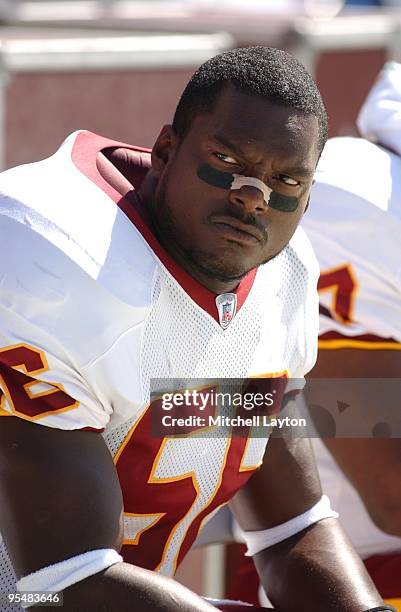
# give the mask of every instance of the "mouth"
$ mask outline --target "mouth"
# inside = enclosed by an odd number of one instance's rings
[[[244,223],[234,217],[228,216],[215,216],[212,221],[212,224],[222,237],[228,240],[249,246],[253,246],[265,241],[265,233],[258,228],[252,225]]]

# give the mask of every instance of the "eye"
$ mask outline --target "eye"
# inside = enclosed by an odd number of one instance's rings
[[[234,158],[228,155],[216,152],[214,154],[217,158],[225,163],[234,165],[238,165],[239,161]]]
[[[277,176],[273,178],[275,178],[280,181],[287,185],[294,186],[299,186],[300,184],[300,182],[284,174],[281,174]]]

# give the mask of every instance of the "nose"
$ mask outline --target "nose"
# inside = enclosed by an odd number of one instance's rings
[[[244,185],[237,189],[232,189],[229,193],[229,201],[234,205],[243,209],[246,214],[265,212],[267,205],[266,201],[265,201],[263,192],[257,187],[250,185]]]

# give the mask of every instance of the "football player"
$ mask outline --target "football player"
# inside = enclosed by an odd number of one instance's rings
[[[284,390],[283,406],[302,385],[302,379],[315,361],[318,320],[316,285],[318,268],[305,234],[297,227],[306,208],[315,168],[327,134],[326,116],[318,89],[297,59],[279,50],[259,47],[229,51],[206,62],[192,77],[179,102],[172,125],[163,127],[152,150],[150,171],[143,172],[148,157],[145,150],[81,131],[70,136],[50,159],[6,171],[1,177],[0,338],[1,387],[0,454],[1,591],[17,592],[23,605],[35,609],[41,594],[63,592],[64,610],[157,611],[207,612],[212,606],[171,579],[207,516],[237,493],[234,510],[240,525],[249,538],[262,581],[273,585],[270,597],[279,611],[360,612],[387,609],[341,529],[327,499],[323,498],[309,441],[274,439],[263,462],[267,436],[235,435],[231,426],[213,436],[209,428],[195,426],[186,436],[160,435],[153,428],[166,388],[169,396],[195,378],[293,377]],[[268,504],[261,492],[270,491]]]
[[[361,109],[357,122],[361,138],[335,138],[328,141],[318,167],[315,186],[312,193],[310,210],[304,218],[304,226],[318,257],[321,273],[319,281],[320,319],[319,358],[311,377],[400,379],[401,367],[401,281],[399,272],[401,217],[401,64],[392,62],[385,65]],[[391,438],[391,415],[383,438],[374,426],[386,425],[386,406],[382,405],[383,415],[377,414],[377,421],[365,438],[357,434],[354,438],[325,438],[330,456],[320,439],[313,440],[323,483],[338,511],[348,534],[363,558],[376,585],[384,597],[397,599],[396,605],[401,609],[401,494],[399,485],[401,474],[401,440],[396,437]],[[367,386],[361,385],[358,395],[355,388],[349,412],[363,410],[367,403]],[[381,391],[381,402],[392,401],[399,423],[401,419],[397,394],[389,397]],[[341,478],[340,466],[349,479]]]
[[[320,334],[318,359],[310,377],[335,378],[338,387],[336,398],[341,398],[341,379],[400,378],[401,366],[401,280],[400,276],[401,188],[401,65],[393,62],[385,65],[362,107],[357,122],[362,138],[341,137],[330,139],[326,144],[316,172],[316,182],[312,190],[310,207],[302,222],[317,255],[321,271],[318,285],[320,297]],[[346,431],[341,422],[349,413],[366,410],[369,387],[355,384],[349,406],[344,405],[342,413],[336,415],[337,433],[323,441],[318,438],[312,439],[323,487],[339,512],[341,522],[367,567],[382,596],[401,611],[401,443],[398,437],[391,438],[390,424],[386,420],[384,392],[379,407],[385,413],[376,412],[377,422],[371,422],[364,438],[360,429]],[[245,562],[229,593],[246,601],[256,601],[256,577],[249,562]],[[373,437],[378,425],[387,425],[385,437]],[[401,421],[397,395],[393,395],[394,409],[397,421]],[[309,401],[316,402],[311,384]]]

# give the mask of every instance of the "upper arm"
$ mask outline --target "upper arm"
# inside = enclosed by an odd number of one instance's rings
[[[0,494],[1,501],[0,527],[18,577],[22,576],[54,563],[92,549],[105,548],[120,549],[122,538],[122,495],[112,458],[100,434],[87,431],[64,431],[46,427],[13,417],[1,417],[0,422]]]
[[[107,398],[95,392],[90,375],[86,376],[82,365],[101,353],[106,344],[101,333],[103,310],[94,306],[100,295],[107,306],[107,297],[93,279],[60,248],[61,244],[54,244],[39,230],[53,227],[52,223],[44,224],[41,215],[26,214],[27,226],[18,220],[28,207],[14,200],[7,200],[7,205],[13,214],[0,220],[8,241],[1,245],[0,268],[1,285],[0,294],[0,530],[6,542],[17,576],[25,575],[40,568],[94,548],[120,546],[121,492],[111,456],[100,434],[86,429],[102,430],[108,423],[113,408]],[[61,231],[52,233],[53,238],[63,235]]]

